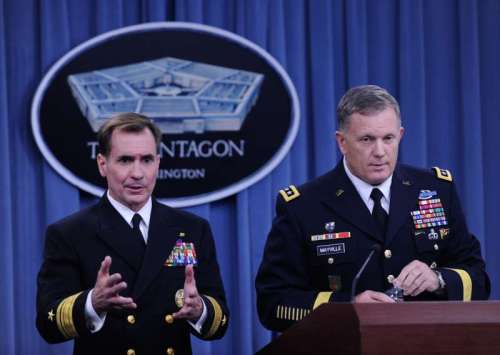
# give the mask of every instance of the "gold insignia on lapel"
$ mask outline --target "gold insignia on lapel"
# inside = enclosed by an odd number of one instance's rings
[[[178,308],[182,308],[182,307],[184,303],[184,289],[178,289],[175,294],[175,304],[176,304]]]
[[[431,169],[433,169],[435,173],[437,178],[443,180],[451,182],[453,180],[451,172],[449,170],[438,168],[440,167],[434,167]]]
[[[299,197],[300,195],[299,191],[297,189],[294,185],[291,185],[287,187],[279,191],[279,192],[285,201],[285,202],[289,202]]]
[[[344,192],[344,190],[342,189],[338,189],[336,192],[336,196],[338,197],[342,195]]]
[[[185,232],[179,232],[178,235],[180,237],[185,237],[186,236]]]

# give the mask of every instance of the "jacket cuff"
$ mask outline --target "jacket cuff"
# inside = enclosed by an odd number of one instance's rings
[[[471,301],[472,295],[472,281],[471,277],[469,273],[463,269],[447,268],[443,268],[438,270],[440,271],[446,284],[446,289],[448,296],[448,300],[461,300],[466,302]]]
[[[207,317],[203,325],[201,334],[204,339],[216,338],[221,336],[224,334],[224,330],[227,328],[228,316],[219,303],[215,298],[206,295],[202,295],[203,300],[207,309]]]

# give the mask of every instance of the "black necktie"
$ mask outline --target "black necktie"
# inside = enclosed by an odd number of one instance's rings
[[[133,215],[132,221],[133,229],[133,233],[135,237],[139,238],[141,245],[144,245],[145,247],[145,241],[142,233],[140,229],[140,223],[142,219],[140,215],[137,213]]]
[[[381,191],[377,188],[374,188],[372,191],[370,196],[374,202],[374,208],[373,206],[372,216],[373,216],[382,236],[385,237],[386,229],[387,222],[388,216],[386,212],[382,207],[381,203],[381,199],[383,195]]]

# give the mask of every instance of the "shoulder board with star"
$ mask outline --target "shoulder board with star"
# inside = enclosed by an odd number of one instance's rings
[[[436,175],[437,178],[443,180],[451,182],[453,180],[451,172],[449,170],[438,168],[440,167],[433,167],[432,169]]]
[[[285,202],[289,202],[299,197],[300,195],[300,193],[294,185],[291,185],[287,187],[279,191],[279,192],[284,200]]]

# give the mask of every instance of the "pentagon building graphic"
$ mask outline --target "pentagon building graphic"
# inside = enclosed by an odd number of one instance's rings
[[[191,132],[200,133],[212,131],[239,131],[252,106],[256,103],[264,76],[262,74],[168,57],[158,59],[71,75],[67,78],[69,85],[81,111],[95,132],[112,115],[123,112],[136,112],[152,118],[164,134],[186,133]]]

